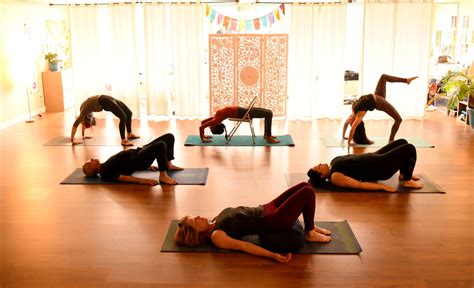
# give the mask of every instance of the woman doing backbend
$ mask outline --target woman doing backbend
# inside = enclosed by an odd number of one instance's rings
[[[343,134],[342,132],[343,139],[346,139],[345,135],[348,125],[352,125],[350,131],[348,138],[348,145],[353,145],[354,135],[359,124],[362,123],[363,118],[368,111],[372,111],[375,109],[383,111],[393,118],[395,122],[392,126],[389,138],[389,142],[393,141],[402,121],[401,117],[397,111],[386,99],[386,83],[388,82],[392,83],[397,82],[409,84],[418,77],[402,78],[383,74],[380,78],[376,87],[374,94],[369,94],[361,96],[352,106],[352,113],[346,120],[343,127]],[[373,142],[367,139],[368,143],[359,143],[362,144],[372,144]]]
[[[383,190],[391,192],[396,192],[395,188],[379,183],[370,182],[370,181],[385,180],[390,178],[399,170],[403,187],[420,189],[424,185],[415,181],[420,179],[412,174],[416,164],[417,155],[415,147],[404,139],[399,139],[388,144],[375,152],[353,155],[355,154],[335,157],[330,164],[320,164],[310,169],[307,174],[315,186],[328,179],[334,185],[341,187],[351,188],[365,190]]]
[[[227,208],[211,220],[201,217],[195,217],[185,216],[180,222],[174,238],[179,245],[192,246],[199,246],[211,242],[216,246],[223,249],[239,250],[253,255],[271,258],[280,262],[288,262],[291,258],[291,253],[284,255],[273,252],[249,242],[239,240],[242,236],[259,234],[270,232],[289,231],[299,216],[303,214],[305,229],[305,240],[313,242],[327,242],[331,241],[330,231],[314,226],[315,202],[315,194],[309,184],[302,182],[288,189],[271,202],[255,207],[243,207]]]

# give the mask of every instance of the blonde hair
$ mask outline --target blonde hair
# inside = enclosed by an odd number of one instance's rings
[[[179,245],[184,246],[201,246],[207,244],[210,240],[210,236],[209,231],[199,232],[192,227],[188,223],[188,217],[185,217],[178,223],[178,227],[175,233],[174,238],[175,242]]]
[[[82,169],[83,172],[86,176],[91,177],[89,176],[94,176],[98,173],[97,169],[93,166],[91,162],[87,162],[83,164]]]

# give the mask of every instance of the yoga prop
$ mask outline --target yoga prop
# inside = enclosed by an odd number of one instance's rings
[[[420,182],[423,183],[423,188],[419,189],[410,188],[406,188],[401,185],[401,181],[398,179],[399,175],[398,172],[389,179],[377,182],[396,188],[399,193],[446,193],[444,190],[424,174],[416,174],[416,176],[420,177]],[[381,192],[392,193],[387,191],[381,190],[362,190],[350,188],[346,188],[340,187],[334,185],[329,182],[326,182],[321,185],[317,187],[313,186],[312,187],[315,192]],[[289,173],[291,174],[286,174],[286,178],[288,187],[291,187],[301,182],[307,182],[311,184],[311,181],[308,181],[309,177],[304,173]]]
[[[321,137],[322,141],[326,147],[349,147],[348,142],[340,137],[331,137]],[[358,144],[354,146],[349,146],[351,147],[364,147],[379,148],[384,146],[388,144],[388,137],[369,137],[370,140],[374,141],[374,143],[369,145],[367,144]],[[419,148],[433,148],[436,147],[423,139],[418,137],[407,137],[403,139],[405,139],[416,147]]]
[[[178,185],[206,185],[209,169],[210,168],[187,168],[183,170],[177,170],[167,171],[168,175],[176,180]],[[86,177],[82,172],[82,168],[77,168],[59,184],[81,184],[85,185],[98,184],[133,184],[135,183],[118,182],[106,181],[101,179],[100,176]],[[138,171],[131,175],[133,176],[143,178],[154,179],[159,180],[159,171],[144,170],[146,171]]]
[[[362,250],[347,220],[339,222],[315,222],[317,226],[331,231],[332,241],[325,243],[306,242],[304,247],[291,252],[293,253],[308,254],[359,254]],[[175,243],[174,236],[179,220],[172,220],[162,246],[161,252],[195,252],[218,253],[226,253],[239,252],[239,251],[223,249],[218,248],[210,244],[209,245],[194,247],[180,246]],[[244,236],[241,240],[251,242],[257,245],[260,245],[260,240],[258,235]]]
[[[218,136],[214,135],[211,143],[202,143],[199,135],[188,135],[184,145],[189,146],[295,146],[291,135],[280,135],[276,136],[281,143],[267,143],[263,136],[256,136],[256,144],[254,145],[253,142],[252,136],[242,135],[237,135],[233,136],[232,141],[227,144],[224,136]]]
[[[83,139],[83,143],[74,145],[75,146],[121,146],[121,142],[120,137],[102,136],[95,136],[90,139]],[[70,139],[70,137],[64,136],[57,136],[43,145],[46,146],[72,146]],[[147,144],[151,141],[151,137],[147,136],[148,137],[142,137],[137,139],[129,140],[136,146],[142,146]]]

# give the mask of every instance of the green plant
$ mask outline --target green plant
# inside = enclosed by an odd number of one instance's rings
[[[49,64],[54,64],[59,62],[60,60],[59,61],[57,53],[52,53],[50,52],[45,55],[45,60],[47,60]]]
[[[457,72],[449,71],[440,81],[442,85],[440,92],[445,93],[448,100],[447,105],[449,109],[453,109],[457,108],[459,101],[463,101],[465,99],[469,99],[469,107],[472,108],[471,106],[474,105],[474,81],[473,77],[471,77],[461,72]]]

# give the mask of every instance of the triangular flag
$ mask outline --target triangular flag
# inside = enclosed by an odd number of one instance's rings
[[[253,21],[251,20],[245,20],[245,30],[248,31],[252,31],[253,29]]]
[[[244,20],[238,20],[239,24],[238,22],[238,30],[240,31],[244,31],[245,29],[245,24]]]
[[[275,11],[275,15],[277,20],[280,20],[280,16],[279,11],[281,10],[275,10],[274,13]]]
[[[226,28],[228,28],[230,23],[230,18],[228,16],[224,16],[223,22],[223,26]]]
[[[231,30],[236,31],[237,29],[237,19],[231,18]]]
[[[206,16],[207,18],[210,14],[210,10],[211,8],[209,4],[206,4]]]
[[[253,25],[254,23],[255,30],[259,30],[260,28],[260,20],[261,19],[257,18],[253,20]]]
[[[209,18],[211,22],[213,22],[217,13],[213,8],[211,11],[210,17]]]
[[[260,22],[262,27],[267,27],[267,19],[266,15],[261,17],[260,18]]]
[[[283,2],[280,6],[280,8],[283,14],[285,15],[285,6]]]
[[[223,19],[223,15],[219,13],[218,12],[218,16],[217,23],[220,24],[221,24]]]
[[[271,23],[272,24],[275,22],[274,17],[274,15],[272,11],[271,14],[270,12],[267,16],[271,27]]]

